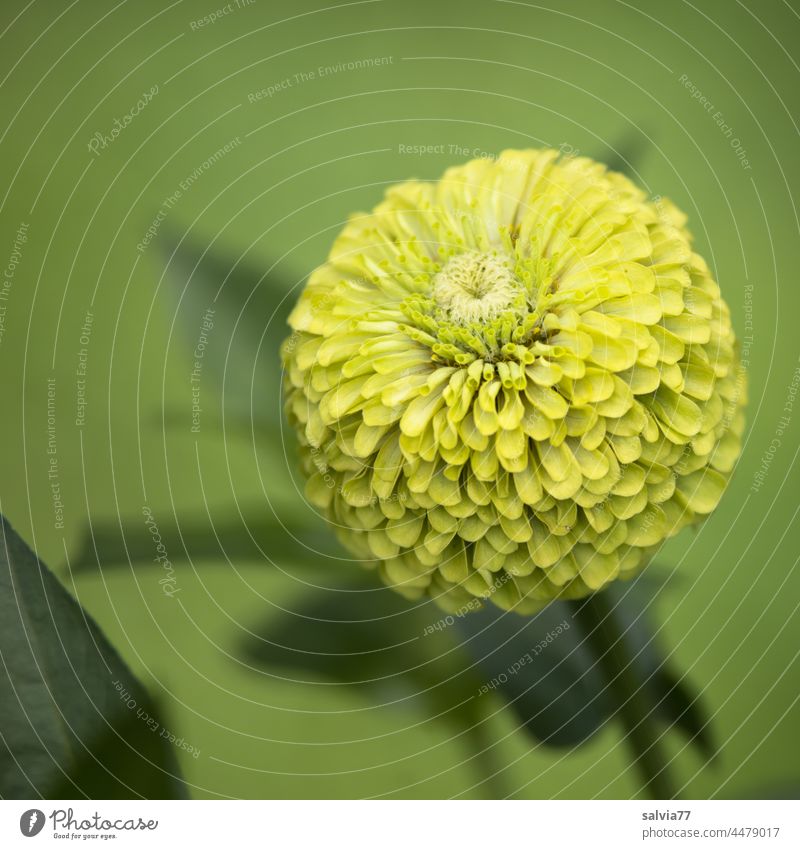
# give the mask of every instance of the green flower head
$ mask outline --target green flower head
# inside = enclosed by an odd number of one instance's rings
[[[294,332],[283,347],[287,415],[298,432],[308,500],[331,520],[344,546],[410,599],[428,595],[447,609],[459,609],[477,597],[526,614],[555,598],[578,598],[639,570],[662,541],[715,509],[737,459],[743,427],[744,375],[738,363],[728,309],[703,259],[695,253],[681,213],[665,199],[651,200],[626,178],[585,157],[560,158],[554,150],[523,150],[450,168],[438,183],[412,181],[392,187],[372,213],[354,215],[336,240],[327,263],[313,273],[288,321]]]

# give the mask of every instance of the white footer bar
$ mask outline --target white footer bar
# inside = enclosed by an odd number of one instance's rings
[[[94,842],[121,846],[178,847],[214,845],[226,847],[323,847],[327,849],[427,849],[434,846],[444,849],[501,849],[590,846],[595,849],[641,846],[726,847],[800,847],[800,803],[793,801],[701,801],[663,802],[615,801],[189,801],[95,801],[50,802],[30,801],[0,801],[0,847]]]

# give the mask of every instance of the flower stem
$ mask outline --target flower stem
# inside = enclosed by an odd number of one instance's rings
[[[662,735],[654,713],[654,707],[633,666],[633,658],[627,641],[614,613],[614,597],[608,592],[597,592],[574,604],[575,614],[585,630],[587,639],[594,649],[601,670],[608,683],[608,690],[613,701],[615,712],[625,728],[626,741],[634,756],[634,762],[641,776],[644,791],[653,799],[673,799],[678,797],[667,771],[667,763],[661,752],[660,739]]]
[[[475,752],[475,760],[483,779],[481,783],[484,798],[491,800],[506,799],[512,791],[506,784],[504,769],[498,757],[497,743],[490,731],[489,722],[490,716],[484,703],[479,704],[480,700],[476,698],[471,704],[472,721],[468,730],[468,737]]]

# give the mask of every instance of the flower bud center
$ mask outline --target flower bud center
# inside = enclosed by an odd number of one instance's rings
[[[451,257],[433,279],[432,294],[438,305],[455,321],[463,323],[478,322],[493,318],[510,307],[522,290],[520,281],[502,260],[493,254],[470,251]]]

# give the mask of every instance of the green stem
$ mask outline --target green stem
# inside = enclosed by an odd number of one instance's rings
[[[626,731],[626,741],[633,753],[645,792],[655,799],[673,799],[677,796],[667,771],[667,763],[661,752],[660,740],[661,732],[655,717],[652,703],[633,666],[633,658],[623,633],[620,629],[613,610],[613,596],[606,592],[597,592],[585,599],[574,603],[576,617],[584,627],[587,638],[595,649],[598,663],[606,679],[616,712]]]
[[[489,713],[484,705],[477,705],[481,700],[477,698],[470,704],[472,719],[468,732],[468,736],[475,752],[475,760],[479,771],[483,778],[482,784],[485,789],[485,798],[492,800],[504,799],[508,797],[511,791],[506,785],[503,767],[497,755],[497,745],[489,728],[490,720]]]

